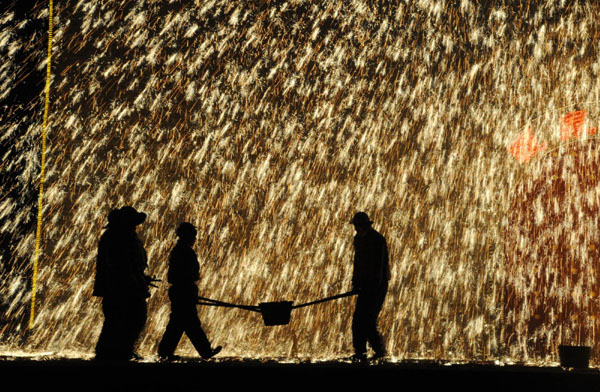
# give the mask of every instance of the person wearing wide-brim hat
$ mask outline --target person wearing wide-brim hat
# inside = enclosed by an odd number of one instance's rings
[[[164,360],[175,360],[180,358],[173,354],[184,332],[203,359],[209,359],[221,351],[221,346],[212,347],[202,327],[197,313],[198,291],[196,283],[200,279],[199,264],[196,254],[192,247],[196,240],[197,230],[190,222],[183,222],[176,229],[178,241],[170,253],[169,258],[168,281],[171,285],[169,289],[169,298],[171,302],[171,309],[170,318],[158,348],[159,357]]]
[[[124,206],[119,209],[119,220],[121,224],[129,225],[134,227],[139,225],[145,221],[147,216],[144,212],[139,212],[134,208],[130,206]]]
[[[354,226],[356,233],[353,244],[354,250],[352,288],[358,294],[352,321],[352,328],[354,353],[353,360],[366,360],[367,341],[375,353],[374,358],[380,358],[386,355],[384,339],[378,330],[377,321],[384,302],[388,287],[390,276],[388,249],[386,239],[372,227],[373,223],[365,212],[357,212],[350,223]]]
[[[102,235],[99,242],[96,264],[96,276],[93,295],[103,298],[104,325],[96,347],[96,358],[114,360],[128,360],[136,357],[134,349],[137,340],[145,325],[147,314],[146,300],[150,295],[148,288],[154,280],[145,274],[145,270],[148,266],[146,253],[142,242],[136,233],[136,227],[145,221],[147,215],[130,206],[125,206],[118,209],[111,210],[108,215],[108,223],[105,227],[106,231]]]

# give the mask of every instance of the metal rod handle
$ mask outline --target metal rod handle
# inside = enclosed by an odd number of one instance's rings
[[[291,307],[293,308],[298,308],[312,305],[344,297],[355,295],[358,293],[354,291],[350,291],[345,293],[344,293],[325,298],[318,300],[298,305],[295,305]]]
[[[233,304],[225,302],[198,296],[199,301],[200,300],[197,304],[202,305],[212,306],[229,307],[241,308],[242,309],[258,312],[260,312],[259,308],[257,306]],[[200,302],[202,301],[209,301],[207,302]]]

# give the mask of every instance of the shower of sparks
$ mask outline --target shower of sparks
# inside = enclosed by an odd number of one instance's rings
[[[55,6],[51,111],[49,117],[47,187],[43,212],[46,219],[39,265],[37,325],[24,340],[22,320],[31,294],[26,266],[2,272],[2,303],[8,322],[0,327],[0,350],[91,354],[103,321],[99,300],[91,296],[97,243],[109,209],[129,203],[149,215],[139,230],[149,255],[149,273],[164,279],[149,300],[149,319],[138,348],[141,355],[154,355],[169,316],[165,265],[177,222],[188,220],[198,227],[197,251],[201,264],[200,295],[230,302],[255,305],[265,301],[291,300],[299,304],[350,289],[353,230],[348,220],[356,210],[366,210],[390,244],[392,279],[380,322],[392,360],[427,358],[458,360],[556,361],[556,344],[577,334],[572,324],[556,322],[556,316],[578,314],[551,308],[533,330],[530,321],[542,298],[550,303],[588,303],[597,278],[578,273],[574,284],[545,278],[559,262],[554,259],[536,269],[549,253],[542,248],[553,239],[572,249],[592,246],[593,217],[587,214],[600,205],[598,187],[589,187],[574,199],[551,193],[556,175],[573,188],[582,177],[571,153],[595,165],[599,153],[593,131],[565,141],[571,148],[560,147],[560,116],[585,110],[585,121],[565,118],[563,130],[586,129],[597,123],[599,95],[598,4],[552,0],[517,6],[483,6],[471,0],[395,2],[305,0],[242,2],[226,0],[157,2],[138,0],[92,2],[72,0]],[[351,355],[352,297],[293,311],[289,326],[265,327],[258,314],[238,309],[199,307],[199,315],[212,342],[223,345],[224,356],[331,359]],[[39,119],[14,117],[16,108],[3,107],[0,140],[13,154],[1,163],[2,172],[18,172],[15,189],[39,183]],[[35,208],[3,194],[0,204],[2,238],[10,234],[14,259],[31,259],[36,233],[23,229]],[[0,67],[0,96],[7,96],[20,79],[12,53],[33,43],[18,36],[31,21],[16,21],[12,10],[0,15],[0,51],[8,61]],[[521,136],[532,145],[549,145],[522,164],[506,149]],[[569,254],[569,267],[582,257],[586,272],[596,268],[583,250]],[[549,208],[562,209],[567,202],[570,213],[559,215],[565,222],[548,222]],[[178,353],[195,357],[194,348],[185,340]],[[530,196],[536,186],[547,186],[544,200]],[[544,168],[554,160],[562,162],[560,174]],[[580,318],[587,331],[596,321]],[[41,7],[33,19],[48,18]],[[531,258],[520,263],[514,252]]]

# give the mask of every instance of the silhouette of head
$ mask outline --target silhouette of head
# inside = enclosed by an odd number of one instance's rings
[[[360,236],[364,236],[368,231],[373,223],[365,212],[357,212],[350,223],[354,225],[356,233]]]
[[[351,222],[354,225],[363,228],[367,228],[371,227],[372,223],[373,223],[365,212],[357,212],[354,216]]]
[[[195,240],[197,234],[197,230],[195,228],[191,223],[187,222],[183,222],[177,227],[176,232],[177,235],[182,241],[190,243],[189,242],[193,243]]]
[[[146,214],[138,211],[134,208],[130,206],[123,206],[118,211],[118,220],[121,225],[127,226],[134,227],[144,222],[146,218]]]
[[[105,228],[118,226],[119,222],[120,215],[119,213],[119,209],[112,209],[109,213],[107,219],[108,219],[108,223],[105,227]]]

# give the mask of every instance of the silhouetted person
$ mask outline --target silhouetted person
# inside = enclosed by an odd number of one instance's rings
[[[132,207],[126,206],[119,209],[113,210],[109,213],[107,229],[100,238],[96,263],[96,276],[93,295],[103,298],[102,306],[105,320],[96,348],[96,359],[127,360],[137,357],[134,351],[136,341],[145,325],[147,314],[146,299],[150,296],[148,288],[153,279],[144,274],[147,264],[147,256],[142,243],[136,232],[136,226],[145,221],[146,215],[137,211]]]
[[[352,282],[353,290],[358,293],[352,324],[354,354],[353,359],[360,360],[366,359],[367,341],[375,352],[374,358],[380,358],[386,355],[385,345],[382,337],[377,328],[377,320],[386,296],[390,275],[387,244],[385,239],[382,235],[372,228],[372,222],[365,212],[357,212],[351,222],[355,226],[356,233],[354,240],[354,266]]]
[[[192,248],[196,238],[197,232],[194,226],[187,222],[183,222],[176,230],[178,241],[171,252],[169,258],[168,281],[171,285],[169,289],[169,298],[171,302],[171,308],[170,319],[158,348],[158,353],[161,358],[169,360],[178,359],[174,353],[183,333],[187,335],[199,354],[206,359],[216,355],[221,349],[221,345],[213,349],[202,327],[197,313],[198,293],[196,283],[199,279],[199,265],[196,254]]]

